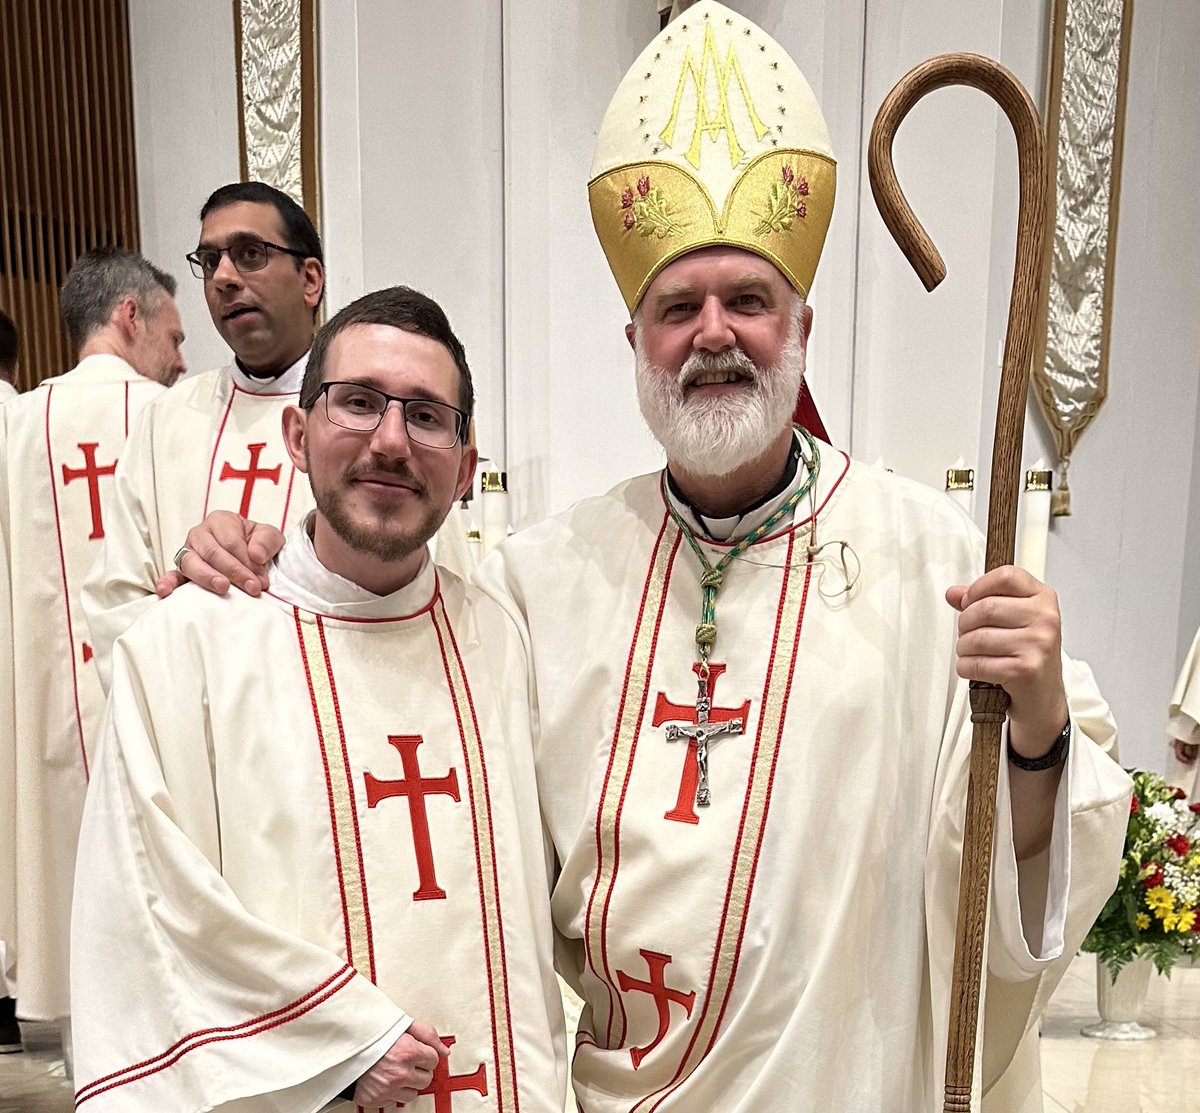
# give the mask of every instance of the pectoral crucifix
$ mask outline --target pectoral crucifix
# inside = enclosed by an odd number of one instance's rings
[[[691,725],[670,724],[666,725],[666,739],[671,742],[683,739],[695,742],[698,773],[696,800],[697,806],[709,806],[711,802],[708,774],[708,744],[724,735],[735,735],[744,733],[744,720],[740,717],[717,723],[710,723],[711,701],[708,682],[708,669],[702,666],[698,671],[698,690],[696,702],[695,722]]]

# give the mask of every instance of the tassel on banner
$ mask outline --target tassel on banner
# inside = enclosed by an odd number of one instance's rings
[[[1068,476],[1069,458],[1064,458],[1059,462],[1058,473],[1058,481],[1051,495],[1051,517],[1057,517],[1070,516],[1072,512]]]

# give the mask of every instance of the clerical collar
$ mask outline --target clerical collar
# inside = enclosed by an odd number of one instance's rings
[[[792,447],[784,469],[776,485],[757,502],[731,516],[715,517],[704,515],[685,498],[668,468],[666,475],[667,496],[689,525],[697,532],[714,540],[724,542],[740,539],[748,534],[787,501],[795,487],[803,456],[801,443],[798,436],[794,435]]]
[[[231,367],[231,375],[237,386],[250,393],[265,395],[295,393],[299,392],[308,360],[309,353],[305,352],[297,361],[276,377],[259,377],[251,373],[236,357]]]
[[[437,588],[437,575],[426,550],[420,570],[411,582],[395,592],[380,596],[328,569],[317,556],[311,537],[311,526],[316,512],[312,511],[288,531],[284,547],[274,560],[270,575],[271,593],[288,602],[315,613],[350,619],[381,619],[406,617],[421,611],[432,601]]]

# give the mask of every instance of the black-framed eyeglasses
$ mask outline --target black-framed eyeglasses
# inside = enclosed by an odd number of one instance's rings
[[[211,279],[220,265],[222,255],[227,253],[236,270],[243,275],[264,269],[269,261],[271,250],[303,259],[309,256],[304,252],[249,236],[239,236],[225,247],[199,247],[186,257],[195,276],[204,279]]]
[[[429,399],[395,397],[363,384],[341,381],[328,381],[321,384],[320,393],[325,396],[327,416],[336,425],[359,432],[373,432],[379,427],[390,403],[398,403],[402,408],[407,433],[411,440],[426,447],[448,449],[457,443],[467,422],[467,414],[448,404]]]

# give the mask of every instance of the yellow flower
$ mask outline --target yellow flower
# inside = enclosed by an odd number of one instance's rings
[[[1138,913],[1135,920],[1137,929],[1140,931],[1144,931],[1148,929],[1151,923],[1151,919],[1146,913]]]
[[[1185,910],[1179,914],[1175,930],[1180,933],[1190,933],[1196,921],[1197,914],[1195,910]]]
[[[1147,891],[1145,897],[1146,905],[1157,914],[1160,919],[1167,913],[1173,911],[1175,900],[1174,895],[1163,886],[1157,886]]]

